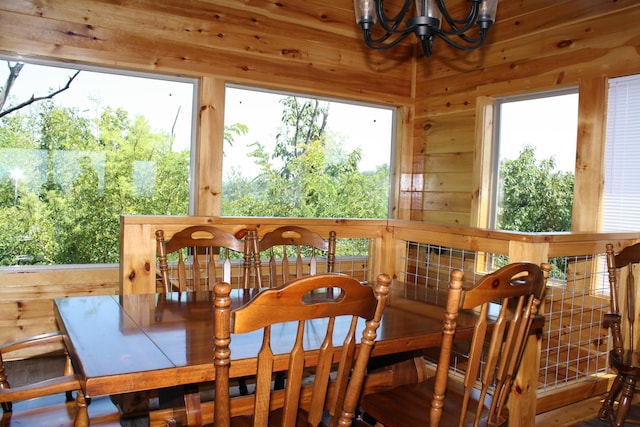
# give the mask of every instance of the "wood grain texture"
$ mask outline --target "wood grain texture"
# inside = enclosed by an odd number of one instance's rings
[[[603,143],[601,128],[593,127],[601,121],[605,94],[596,91],[584,82],[640,72],[640,29],[634,24],[640,17],[640,4],[633,1],[582,2],[538,0],[500,3],[497,19],[487,43],[483,48],[468,55],[463,56],[441,43],[433,47],[436,52],[429,61],[419,61],[416,76],[416,115],[414,125],[414,158],[419,158],[424,153],[452,154],[477,150],[478,129],[475,105],[478,97],[500,97],[577,86],[589,93],[581,96],[580,117],[583,131],[578,136],[578,153],[582,153],[583,170],[596,171],[600,169],[598,153]],[[581,173],[577,170],[575,203],[577,207],[593,207],[600,196],[601,184],[596,183],[599,173]],[[421,208],[437,189],[427,187],[422,194],[403,192],[411,199],[420,198],[421,203],[411,203],[410,219],[459,223],[463,218],[453,212],[418,214],[415,210]],[[584,208],[576,211],[576,230],[596,230],[593,218],[579,218]],[[466,168],[473,171],[475,179],[483,172],[469,160]],[[470,186],[457,190],[472,196],[477,189],[470,182]],[[480,217],[480,212],[470,211],[469,219]]]
[[[220,91],[225,83],[235,83],[402,107],[397,125],[394,218],[437,223],[437,227],[381,221],[375,225],[332,220],[313,222],[316,230],[327,231],[339,225],[339,237],[372,236],[375,256],[370,265],[393,267],[400,276],[401,238],[507,254],[510,239],[536,246],[548,241],[548,257],[600,252],[604,241],[612,240],[619,246],[635,241],[635,235],[587,234],[528,236],[495,234],[461,227],[477,218],[476,203],[466,205],[478,193],[478,128],[478,97],[492,98],[576,86],[587,93],[580,103],[580,132],[578,140],[578,164],[582,172],[576,174],[576,213],[591,209],[600,196],[597,174],[602,138],[600,134],[605,91],[597,86],[608,78],[640,72],[640,4],[637,0],[597,1],[549,0],[502,1],[486,46],[465,56],[437,42],[433,58],[412,58],[413,45],[410,41],[392,51],[375,52],[365,47],[353,18],[351,2],[340,0],[278,0],[193,0],[186,7],[183,0],[136,0],[115,2],[108,0],[4,0],[0,5],[0,52],[29,58],[52,59],[133,70],[197,77],[205,83],[199,106],[218,110],[204,112],[198,132],[199,155],[197,215],[217,215],[221,182],[214,153],[222,143]],[[48,303],[53,296],[117,292],[121,277],[144,277],[150,253],[125,245],[132,254],[119,274],[115,265],[102,271],[68,268],[38,272],[1,272],[0,279],[2,342],[50,330],[55,326]],[[285,220],[256,221],[262,231],[293,222]],[[594,231],[592,218],[581,217],[577,230]],[[245,220],[228,219],[224,225],[235,231],[244,226]],[[446,0],[455,10],[463,10],[465,0]],[[152,238],[151,230],[140,235],[142,239]],[[397,0],[386,2],[393,9]]]
[[[396,164],[393,209],[394,218],[466,223],[479,216],[475,203],[465,215],[421,215],[423,203],[437,188],[426,188],[418,193],[401,185],[402,178],[426,170],[424,154],[474,153],[477,149],[476,100],[479,96],[497,97],[576,86],[589,79],[601,79],[640,72],[640,29],[636,24],[640,18],[640,4],[633,0],[590,2],[535,0],[502,3],[485,47],[464,55],[437,39],[432,58],[413,57],[414,43],[408,41],[391,50],[379,53],[364,46],[349,3],[338,1],[201,0],[189,2],[188,8],[180,0],[165,0],[159,3],[145,0],[127,2],[63,0],[37,2],[10,0],[0,5],[0,52],[98,65],[216,79],[218,89],[228,82],[399,106],[412,114],[403,114],[397,130]],[[220,89],[204,91],[201,106],[216,106],[215,114],[206,114],[201,123],[200,143],[209,147],[201,149],[201,167],[197,208],[199,214],[216,214],[220,204],[220,180],[214,155],[220,145]],[[593,121],[601,109],[581,105],[581,120]],[[578,192],[575,199],[578,206],[589,205],[600,196]],[[446,2],[457,16],[464,12],[466,1],[452,0]],[[456,167],[475,173],[473,160],[464,158]],[[475,190],[471,182],[455,191],[472,195]],[[386,4],[390,11],[398,10],[399,0],[389,0]],[[578,182],[588,176],[576,176],[576,188],[592,188]],[[591,141],[579,138],[578,149]],[[593,226],[593,220],[580,226]]]

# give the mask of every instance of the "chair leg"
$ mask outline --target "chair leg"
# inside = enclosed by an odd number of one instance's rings
[[[615,419],[614,425],[617,427],[622,427],[628,414],[631,404],[633,397],[636,381],[635,376],[629,375],[624,377],[624,382],[622,392]]]
[[[286,373],[284,372],[277,372],[275,373],[274,384],[274,389],[277,390],[281,390],[285,388]]]
[[[74,421],[74,427],[89,427],[89,423],[88,406],[90,403],[90,399],[86,399],[82,390],[78,390],[76,397],[76,402],[77,410]]]
[[[621,390],[623,383],[624,375],[617,375],[612,384],[607,396],[604,400],[598,413],[598,418],[604,421],[613,420],[614,412],[613,407],[618,396]]]
[[[245,396],[249,394],[246,378],[241,378],[239,380],[238,378],[238,383],[239,391],[240,395]]]
[[[10,388],[5,371],[4,364],[1,353],[0,355],[0,389],[6,389]],[[12,402],[4,402],[1,404],[3,412],[12,412]]]

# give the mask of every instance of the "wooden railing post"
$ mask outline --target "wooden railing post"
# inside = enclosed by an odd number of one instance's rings
[[[509,426],[528,427],[533,426],[536,414],[536,405],[538,382],[538,368],[540,360],[542,338],[534,334],[529,337],[524,352],[519,371],[513,385],[513,390],[509,397],[508,405],[509,411]],[[538,264],[548,261],[549,243],[529,243],[514,241],[509,242],[509,262],[528,261]],[[542,303],[539,312],[542,315],[544,308]]]
[[[127,239],[120,239],[120,285],[119,294],[124,295],[129,294],[152,293],[156,292],[155,274],[156,264],[155,259],[156,245],[151,224],[127,224],[125,218],[121,216],[121,236],[127,235]]]

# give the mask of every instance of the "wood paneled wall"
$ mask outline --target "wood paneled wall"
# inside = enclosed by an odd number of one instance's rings
[[[606,78],[640,72],[640,4],[635,0],[501,0],[497,20],[483,49],[462,54],[436,39],[433,58],[423,59],[410,38],[390,51],[376,52],[365,47],[354,18],[350,0],[250,0],[135,0],[123,2],[104,0],[8,0],[0,3],[0,52],[138,70],[202,77],[199,184],[196,215],[216,215],[220,202],[221,177],[213,171],[216,167],[215,154],[222,141],[224,84],[228,82],[400,106],[397,131],[393,218],[476,226],[478,196],[487,194],[478,164],[479,138],[476,120],[476,100],[580,85],[582,92],[576,184],[576,207],[584,214],[574,221],[574,229],[593,231],[597,223],[597,207],[602,176],[598,146],[602,146],[603,108],[589,108],[604,104]],[[454,10],[463,8],[466,0],[446,0]],[[400,0],[386,0],[387,7],[393,11]]]
[[[596,231],[602,176],[601,170],[604,112],[606,78],[640,73],[640,2],[633,0],[506,0],[499,3],[497,21],[484,48],[463,56],[438,40],[434,42],[435,57],[417,62],[412,178],[401,181],[403,197],[411,200],[410,220],[471,225],[478,214],[471,209],[473,203],[483,203],[472,198],[488,194],[488,189],[479,187],[484,181],[478,177],[482,164],[474,163],[474,158],[480,155],[476,143],[481,137],[476,129],[482,129],[476,122],[476,103],[483,97],[499,97],[579,86],[580,94],[576,195],[573,226],[575,231]]]
[[[168,72],[194,76],[215,76],[229,81],[327,95],[394,104],[409,102],[411,91],[411,62],[389,61],[388,56],[369,51],[360,41],[351,2],[312,0],[249,1],[237,0],[148,0],[122,1],[98,0],[8,0],[0,3],[0,51],[148,71]],[[380,84],[380,74],[384,74],[384,85]],[[408,49],[402,48],[406,58]]]
[[[169,73],[201,78],[199,146],[199,160],[196,195],[196,215],[219,215],[221,192],[220,154],[223,141],[224,83],[233,83],[376,103],[401,107],[401,118],[412,103],[413,78],[413,45],[407,44],[396,49],[390,54],[372,51],[364,46],[354,19],[353,4],[346,0],[278,0],[142,0],[122,1],[100,0],[10,0],[0,2],[0,52],[32,58],[56,59],[87,64],[151,72]],[[400,120],[398,146],[408,146],[402,139],[409,134],[409,120]],[[399,187],[396,180],[393,192],[397,196]]]

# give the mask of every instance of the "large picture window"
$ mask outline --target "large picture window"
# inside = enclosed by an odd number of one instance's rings
[[[188,214],[190,201],[189,188],[194,102],[198,82],[176,77],[117,73],[110,70],[80,69],[64,64],[23,63],[0,57],[0,81],[7,96],[0,107],[0,265],[116,263],[119,258],[119,215],[124,214]]]
[[[576,88],[566,91],[535,94],[501,99],[496,102],[495,115],[496,139],[493,146],[493,200],[489,224],[492,228],[524,232],[539,232],[570,231],[571,227],[577,135],[578,105],[578,94]]]
[[[225,105],[225,133],[222,214],[233,216],[307,217],[326,218],[387,218],[389,210],[390,169],[394,109],[376,106],[355,104],[294,94],[267,92],[244,87],[229,86],[226,90]]]

